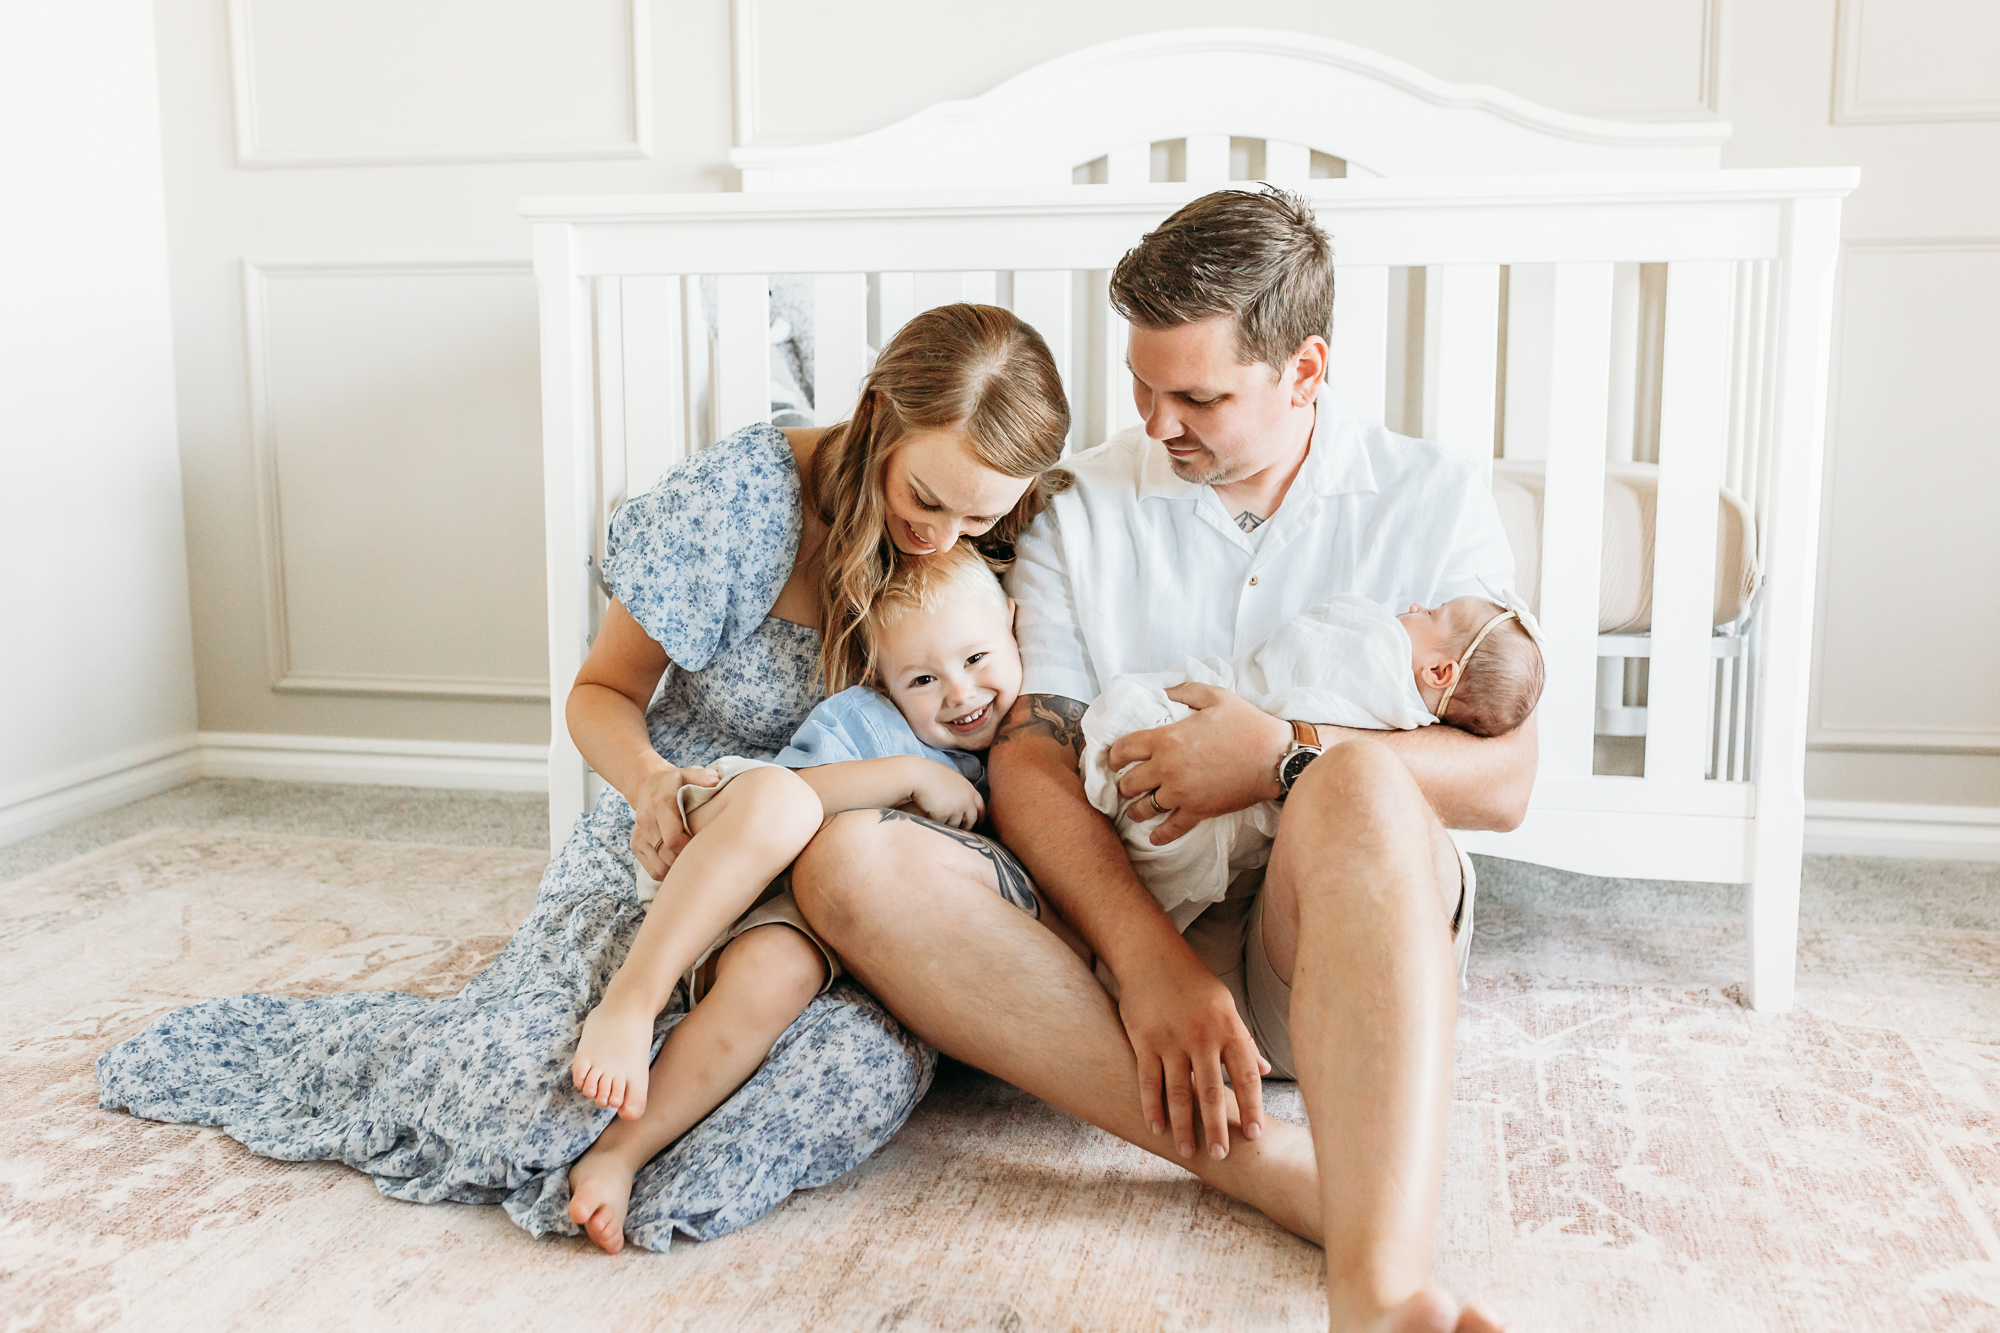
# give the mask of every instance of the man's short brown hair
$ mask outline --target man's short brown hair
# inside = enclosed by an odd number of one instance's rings
[[[1334,288],[1333,248],[1305,199],[1267,184],[1259,191],[1231,189],[1208,194],[1181,208],[1122,258],[1110,281],[1110,303],[1123,317],[1144,328],[1167,329],[1226,314],[1237,321],[1239,359],[1246,364],[1261,362],[1280,372],[1310,336],[1330,338]]]

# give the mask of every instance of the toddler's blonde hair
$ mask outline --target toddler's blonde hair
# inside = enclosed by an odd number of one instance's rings
[[[1004,611],[1007,598],[991,562],[967,539],[962,539],[949,549],[922,558],[899,553],[894,567],[861,620],[861,630],[872,683],[878,658],[882,628],[909,613],[933,614],[955,596],[977,596],[986,598]]]

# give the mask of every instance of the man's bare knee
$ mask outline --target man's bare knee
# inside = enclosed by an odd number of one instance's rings
[[[1305,769],[1287,799],[1287,810],[1308,811],[1314,819],[1350,819],[1371,825],[1429,816],[1429,807],[1408,768],[1388,747],[1367,738],[1355,738],[1332,747]]]

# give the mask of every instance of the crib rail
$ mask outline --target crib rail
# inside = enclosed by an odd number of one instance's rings
[[[1359,413],[1392,418],[1396,385],[1421,376],[1420,420],[1393,421],[1489,467],[1496,456],[1544,459],[1546,482],[1539,595],[1549,674],[1540,714],[1541,772],[1529,821],[1514,833],[1476,835],[1476,849],[1575,869],[1742,882],[1796,860],[1831,272],[1848,170],[1431,179],[1296,179],[1335,239],[1339,263],[1330,387]],[[811,321],[810,416],[829,423],[845,416],[875,348],[918,311],[959,299],[1009,305],[1049,340],[1073,405],[1072,448],[1090,447],[1134,416],[1121,327],[1104,298],[1104,275],[1139,236],[1204,189],[1230,144],[1189,142],[1185,183],[914,192],[666,196],[529,200],[542,302],[551,675],[559,694],[579,668],[604,603],[593,576],[609,511],[690,452],[771,412],[773,275],[810,294],[793,312]],[[1606,462],[1653,453],[1659,465],[1642,773],[1615,777],[1598,771],[1599,567]],[[1718,656],[1712,619],[1718,488],[1728,484],[1751,505],[1765,581],[1753,622],[1727,627],[1737,645]],[[558,710],[551,748],[551,837],[560,841],[591,792]],[[1419,346],[1395,320],[1413,269],[1422,272]],[[1782,912],[1762,920],[1757,948],[1791,948]]]

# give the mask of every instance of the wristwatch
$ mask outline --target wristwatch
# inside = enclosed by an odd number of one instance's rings
[[[1323,750],[1319,743],[1317,731],[1312,724],[1295,720],[1290,722],[1293,734],[1291,743],[1279,760],[1277,774],[1281,802],[1288,796],[1294,784],[1310,763],[1321,755]]]

